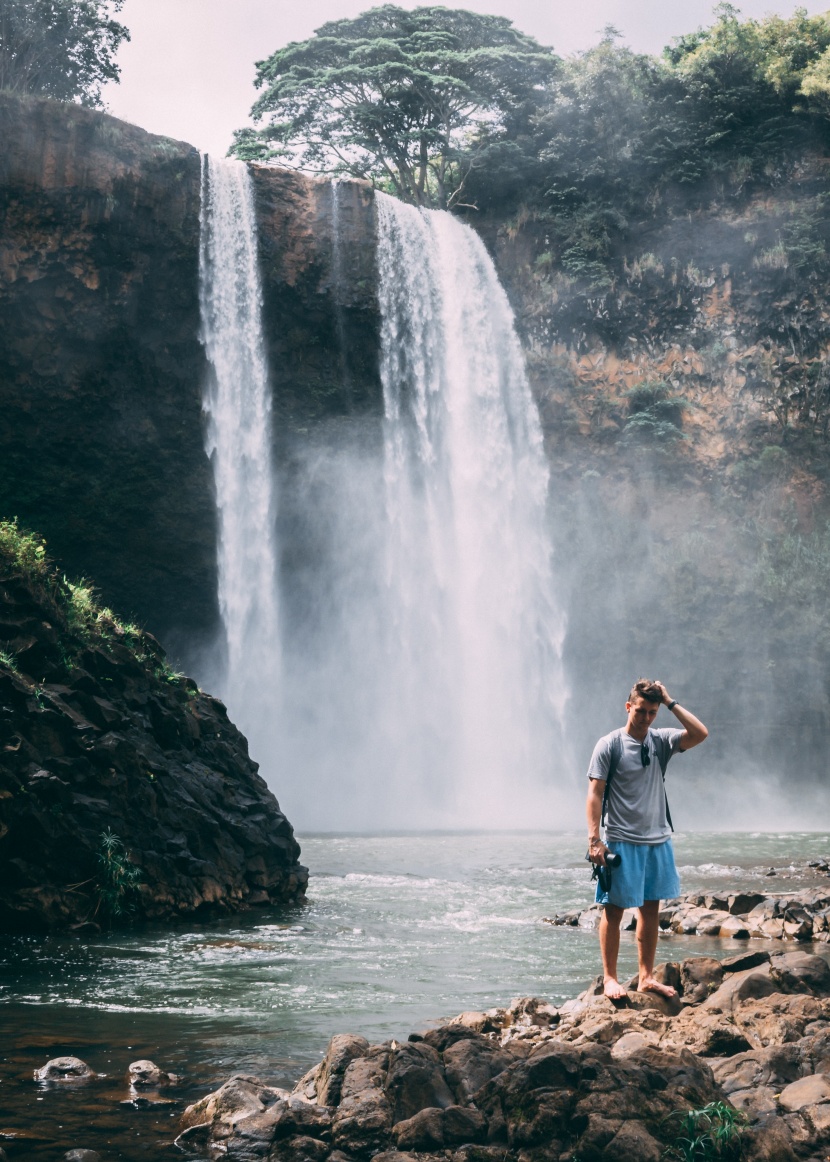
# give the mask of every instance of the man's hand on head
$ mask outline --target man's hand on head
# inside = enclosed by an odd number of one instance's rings
[[[672,700],[664,684],[660,681],[656,681],[655,684],[661,693],[662,699],[662,704],[667,706]]]

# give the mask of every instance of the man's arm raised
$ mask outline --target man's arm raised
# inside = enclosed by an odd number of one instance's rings
[[[698,718],[679,704],[676,700],[672,699],[663,683],[657,683],[663,695],[663,703],[676,717],[684,729],[679,742],[679,749],[684,752],[702,743],[708,736],[708,730]]]

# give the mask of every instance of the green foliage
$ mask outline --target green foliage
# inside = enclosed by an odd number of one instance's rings
[[[101,106],[101,84],[119,79],[119,69],[115,62],[115,55],[122,41],[129,40],[129,30],[112,18],[123,6],[124,0],[0,0],[0,88],[23,94],[34,94],[66,101],[78,100],[84,105]]]
[[[690,407],[688,401],[672,394],[669,385],[662,381],[645,381],[626,391],[629,407],[629,415],[623,431],[622,442],[630,444],[646,444],[658,449],[668,450],[679,440],[689,439],[681,430],[683,412]]]
[[[664,1158],[677,1162],[737,1162],[742,1153],[741,1140],[742,1129],[747,1123],[746,1115],[724,1102],[711,1102],[701,1109],[689,1111],[682,1116],[673,1144],[664,1152]]]
[[[150,655],[145,653],[144,636],[137,625],[120,621],[112,611],[100,603],[92,586],[83,579],[75,583],[59,573],[48,557],[46,542],[41,536],[21,528],[15,518],[11,520],[0,520],[0,567],[21,573],[36,587],[42,590],[54,602],[64,619],[69,633],[82,642],[99,642],[105,645],[117,640],[128,646],[140,661]],[[67,668],[72,664],[71,656],[65,652],[69,643],[64,643],[63,647]]]
[[[7,564],[33,578],[42,579],[46,577],[49,571],[45,540],[37,534],[21,529],[16,518],[9,520],[0,520],[0,559],[4,559]]]
[[[132,862],[121,839],[108,828],[100,836],[100,850],[98,855],[99,873],[97,884],[98,903],[95,914],[101,913],[109,921],[125,917],[134,910],[135,898],[141,878],[141,869]]]
[[[6,650],[0,650],[0,665],[15,672],[18,668],[17,660],[14,654]]]
[[[533,39],[517,31],[506,18],[435,6],[406,10],[387,3],[352,19],[334,20],[322,26],[309,40],[288,45],[257,65],[256,86],[265,90],[252,109],[255,120],[269,119],[266,128],[237,132],[232,151],[242,158],[272,159],[324,173],[344,173],[371,179],[410,203],[447,205],[460,199],[466,176],[476,161],[466,142],[475,126],[486,121],[497,131],[507,119],[536,100],[537,91],[556,70],[556,58]]]

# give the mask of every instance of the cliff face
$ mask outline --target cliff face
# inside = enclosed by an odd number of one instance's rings
[[[73,603],[79,600],[48,572],[38,578],[0,557],[0,823],[0,930],[103,924],[129,916],[166,921],[181,916],[223,914],[250,906],[301,901],[308,876],[290,825],[248,755],[246,742],[229,720],[222,703],[200,691],[191,680],[172,672],[156,640],[110,619],[105,610],[92,624],[73,624]]]
[[[591,285],[564,275],[549,255],[543,223],[484,221],[478,224],[491,246],[516,311],[549,456],[560,597],[568,619],[565,656],[573,703],[589,702],[614,722],[634,676],[654,671],[694,706],[720,740],[710,762],[731,777],[717,791],[729,815],[745,820],[780,777],[782,790],[826,782],[821,740],[830,726],[828,571],[830,436],[830,318],[825,289],[830,249],[830,222],[824,204],[826,162],[809,156],[786,181],[740,204],[716,204],[688,216],[634,227],[609,259],[605,283]],[[682,784],[677,818],[694,821],[696,796],[709,789]],[[578,717],[571,727],[580,752],[591,750],[590,726]],[[756,795],[729,789],[751,771]]]
[[[45,100],[24,100],[0,94],[0,374],[0,512],[41,531],[69,573],[94,576],[112,603],[163,635],[174,629],[189,637],[211,632],[216,620],[216,526],[210,466],[204,453],[201,403],[205,366],[199,335],[198,261],[201,159],[191,146],[152,135],[95,111]],[[377,405],[372,206],[367,190],[351,182],[339,188],[336,247],[331,187],[285,171],[258,169],[255,174],[267,332],[276,406],[276,441],[313,419]]]

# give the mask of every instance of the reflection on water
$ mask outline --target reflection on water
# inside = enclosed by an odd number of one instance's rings
[[[70,1146],[97,1148],[107,1160],[164,1157],[182,1106],[235,1072],[251,1073],[287,1086],[318,1059],[332,1032],[359,1032],[371,1039],[404,1038],[411,1030],[465,1009],[486,1008],[533,993],[558,1002],[576,993],[599,968],[595,934],[541,924],[542,916],[586,905],[591,895],[582,835],[516,833],[469,835],[307,836],[302,841],[304,861],[312,868],[309,905],[291,912],[259,911],[204,927],[78,937],[19,937],[6,940],[0,963],[0,1136],[10,1158],[59,1159]],[[679,835],[675,843],[685,891],[736,888],[794,889],[802,881],[764,875],[829,853],[830,834]],[[184,1077],[177,1105],[150,1110],[124,1106],[128,1063],[143,1056]],[[52,1056],[79,1055],[103,1077],[79,1089],[41,1089],[31,1080],[31,1072]],[[730,955],[736,944],[714,938],[672,937],[658,956]],[[637,967],[633,932],[623,937],[621,972],[625,977]]]

